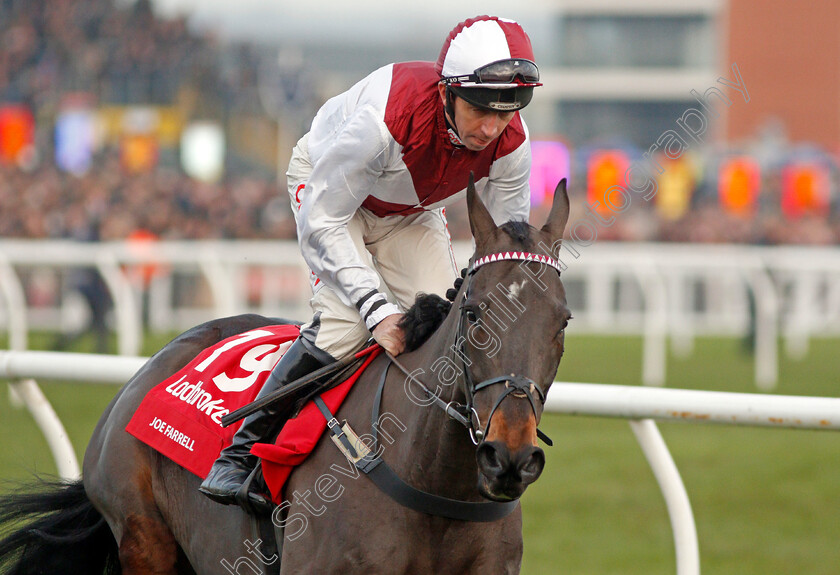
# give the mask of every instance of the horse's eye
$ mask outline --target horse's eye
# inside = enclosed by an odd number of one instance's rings
[[[572,318],[570,315],[569,318],[564,321],[563,321],[562,325],[557,334],[558,337],[564,334],[566,327],[568,327],[569,322]]]
[[[472,323],[473,323],[479,320],[478,319],[477,315],[474,310],[468,308],[465,312],[465,316],[468,321]]]

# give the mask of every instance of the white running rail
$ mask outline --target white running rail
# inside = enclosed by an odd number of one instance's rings
[[[668,509],[675,541],[678,575],[700,575],[699,551],[695,522],[686,491],[674,462],[653,420],[673,420],[734,425],[832,430],[840,430],[840,398],[767,395],[594,384],[555,382],[548,397],[546,411],[571,415],[586,415],[628,419],[661,489]],[[63,478],[74,478],[80,475],[78,462],[63,426],[33,378],[121,384],[129,380],[144,363],[147,358],[29,351],[0,351],[0,378],[10,379],[47,439],[60,474]]]
[[[675,354],[690,354],[696,335],[746,335],[751,328],[755,335],[754,371],[756,384],[763,390],[773,389],[778,379],[777,337],[783,336],[787,354],[800,359],[807,353],[810,337],[840,335],[840,251],[833,247],[772,247],[733,245],[599,243],[574,253],[564,248],[559,255],[568,268],[563,275],[576,319],[573,326],[576,333],[633,334],[643,337],[641,381],[649,385],[662,385],[666,379],[668,339]],[[54,291],[64,272],[85,267],[98,269],[115,301],[114,320],[120,355],[139,354],[143,328],[139,289],[131,280],[131,266],[154,264],[163,272],[153,280],[148,293],[150,329],[178,332],[210,319],[249,311],[304,320],[310,316],[307,271],[295,241],[261,242],[242,241],[158,242],[153,249],[137,250],[125,242],[90,243],[0,239],[0,328],[8,333],[12,349],[24,349],[29,328],[53,329],[62,320],[72,316],[73,309],[84,312],[84,303]],[[24,291],[37,283],[36,291],[51,283],[56,302],[51,305],[29,303]],[[455,243],[456,260],[465,264],[472,249],[468,243]]]

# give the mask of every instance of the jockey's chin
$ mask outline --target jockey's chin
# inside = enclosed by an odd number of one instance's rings
[[[493,139],[484,139],[477,137],[473,136],[469,136],[462,140],[463,143],[466,148],[472,151],[482,151],[493,142]]]

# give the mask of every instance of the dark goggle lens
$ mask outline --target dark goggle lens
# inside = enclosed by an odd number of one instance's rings
[[[539,82],[539,70],[535,63],[528,60],[517,59],[515,60],[504,60],[492,63],[476,70],[475,73],[481,83],[513,83],[518,75],[526,83],[534,83]]]

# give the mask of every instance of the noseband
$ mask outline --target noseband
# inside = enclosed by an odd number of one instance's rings
[[[527,252],[501,252],[482,257],[474,261],[467,274],[466,285],[462,291],[463,295],[459,307],[459,321],[456,339],[457,351],[464,374],[464,392],[467,401],[463,404],[453,401],[446,403],[426,386],[412,375],[391,356],[391,359],[406,375],[419,384],[429,397],[450,416],[468,429],[472,441],[476,446],[487,437],[493,416],[504,400],[509,396],[528,399],[536,420],[538,420],[537,400],[544,406],[546,396],[538,385],[530,378],[512,373],[487,379],[476,383],[469,368],[472,363],[467,357],[465,351],[467,310],[464,305],[467,300],[473,276],[480,267],[489,263],[504,261],[532,261],[553,267],[559,275],[561,271],[559,263],[551,257]],[[496,400],[483,428],[474,404],[474,398],[476,393],[496,384],[505,383],[505,389]],[[538,437],[550,446],[552,442],[545,434],[537,430]]]

